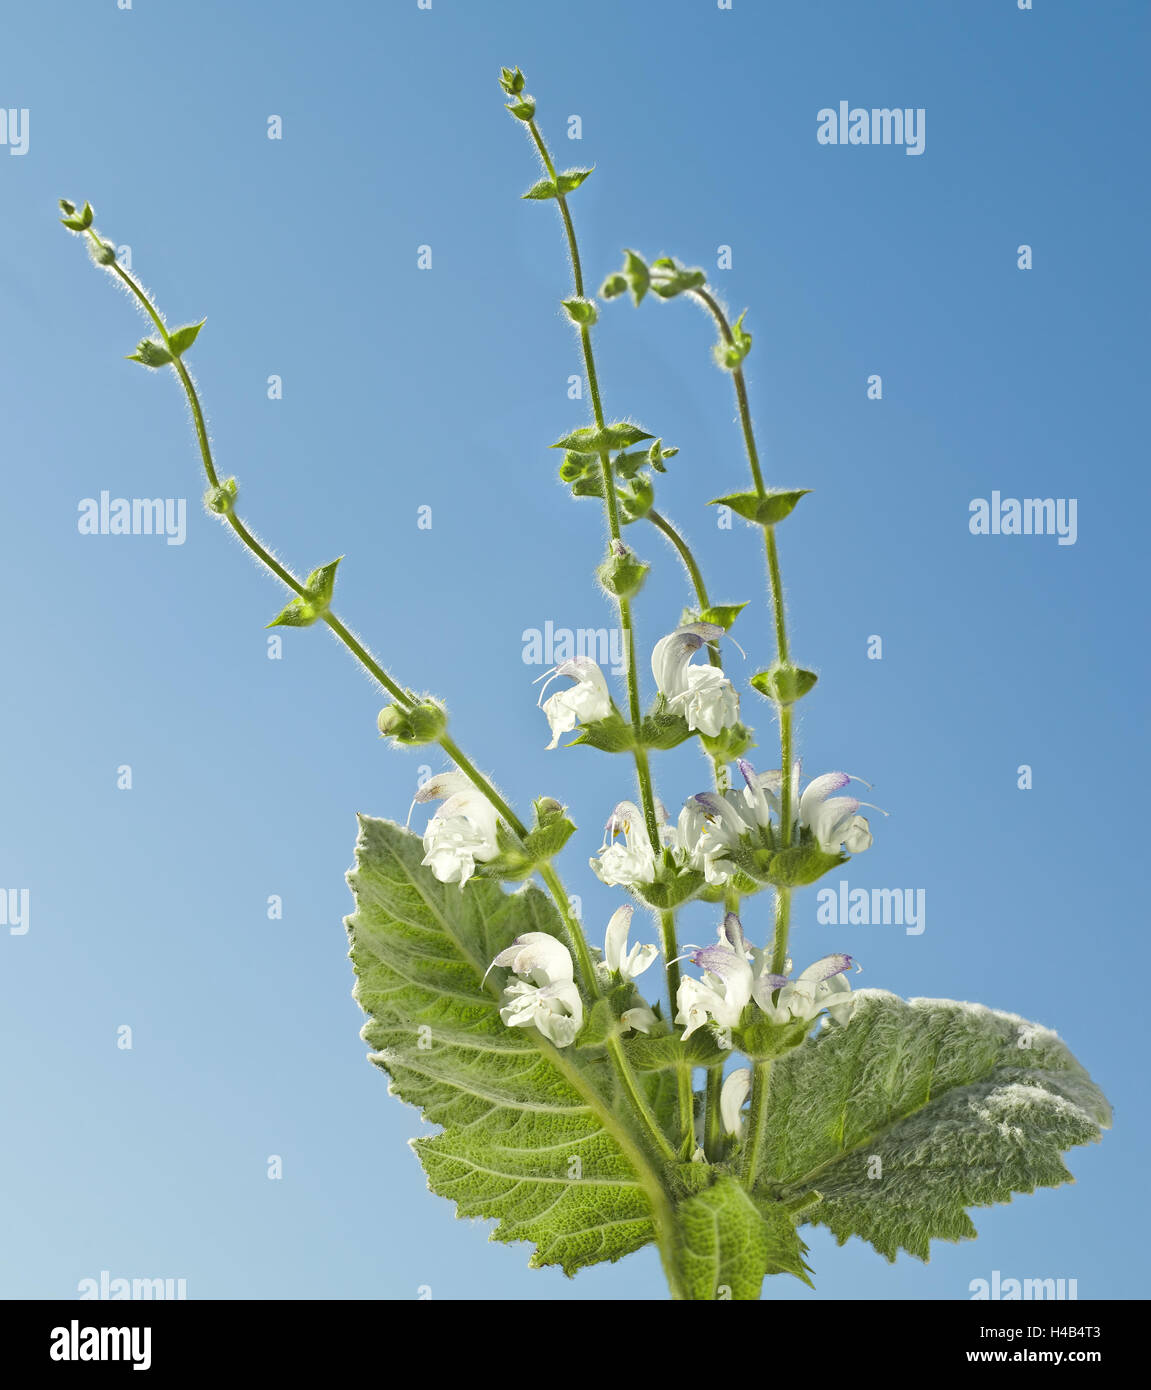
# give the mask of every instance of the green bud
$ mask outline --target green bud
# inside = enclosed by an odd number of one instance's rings
[[[559,476],[563,482],[571,483],[593,471],[598,471],[599,461],[597,455],[567,451],[559,469]]]
[[[654,439],[648,451],[648,462],[657,472],[666,472],[664,461],[673,457],[679,452],[678,448],[663,449],[661,439]]]
[[[597,577],[605,589],[617,598],[632,598],[640,591],[650,567],[639,560],[635,553],[619,541],[612,541],[607,560],[597,569]]]
[[[529,122],[534,118],[536,107],[535,99],[529,95],[524,95],[519,102],[506,104],[506,109],[520,121]]]
[[[204,495],[205,505],[210,512],[223,516],[231,514],[233,510],[238,491],[238,485],[235,477],[230,477],[218,486],[210,489]]]
[[[750,351],[753,337],[742,328],[742,323],[746,309],[731,327],[732,341],[721,340],[715,347],[714,353],[717,364],[725,370],[733,370],[739,367]]]
[[[607,277],[601,286],[599,291],[600,297],[606,300],[610,300],[627,292],[628,282],[624,275],[616,273]]]
[[[572,322],[582,326],[594,325],[598,318],[598,311],[594,302],[585,298],[573,298],[562,301]]]
[[[617,493],[622,511],[628,523],[643,518],[650,512],[654,504],[654,488],[650,480],[646,476],[638,475],[624,489],[620,489]]]
[[[305,595],[296,597],[286,605],[268,627],[280,626],[307,627],[313,624],[328,612],[333,592],[337,568],[342,556],[334,561],[311,572],[304,583]]]
[[[151,368],[157,369],[171,363],[173,357],[164,346],[152,339],[143,339],[137,346],[136,352],[129,356],[126,360],[134,361]]]
[[[501,87],[508,96],[518,95],[523,90],[525,83],[524,76],[517,65],[516,69],[501,68],[501,75],[499,81]]]
[[[86,230],[91,226],[94,214],[90,203],[86,202],[81,210],[77,215],[75,206],[66,200],[60,200],[60,207],[65,212],[66,216],[60,220],[65,227],[74,232],[80,232]]]
[[[777,664],[769,669],[756,673],[750,680],[751,685],[763,695],[781,705],[790,705],[802,698],[814,687],[818,679],[816,673],[790,664]]]
[[[424,699],[407,708],[393,704],[381,709],[377,723],[380,734],[406,746],[416,746],[436,742],[443,734],[447,727],[447,714],[441,705],[429,699]]]
[[[116,262],[116,247],[110,242],[97,239],[95,242],[89,242],[89,251],[95,261],[102,266],[110,266]]]

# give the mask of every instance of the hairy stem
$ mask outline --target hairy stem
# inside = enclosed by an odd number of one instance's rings
[[[634,632],[630,600],[619,596],[617,602],[627,661],[626,674],[629,718],[635,738],[634,763],[645,827],[653,851],[658,857],[661,843],[655,798],[647,752],[641,743],[642,721]],[[581,324],[579,328],[580,344],[596,428],[602,430],[606,424],[589,325]],[[620,542],[621,528],[610,451],[606,447],[598,452],[607,524],[611,541]],[[577,237],[565,195],[557,192],[557,199],[572,267],[574,289],[578,298],[586,297]],[[527,128],[552,183],[557,183],[557,171],[551,154],[534,118],[527,122]],[[671,962],[677,952],[672,921],[670,943],[665,942],[665,961]],[[673,966],[666,966],[671,1003],[674,1009],[675,993],[672,989]]]

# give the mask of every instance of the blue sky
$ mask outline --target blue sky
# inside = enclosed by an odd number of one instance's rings
[[[594,937],[619,899],[583,867],[611,805],[630,790],[624,766],[582,749],[549,753],[523,642],[528,629],[611,625],[589,578],[603,546],[597,506],[567,499],[546,446],[586,417],[567,384],[580,365],[558,304],[569,282],[554,210],[518,199],[538,169],[494,82],[500,63],[521,65],[561,163],[597,166],[572,202],[591,284],[618,265],[623,245],[703,265],[756,337],[747,371],[770,484],[814,489],[779,535],[797,658],[822,673],[800,719],[806,766],[866,776],[890,817],[844,874],[852,886],[924,889],[926,930],[817,924],[813,890],[796,902],[796,959],[845,949],[863,961],[865,984],[1005,1008],[1058,1029],[1116,1104],[1115,1132],[1069,1159],[1078,1184],[974,1214],[981,1239],[889,1266],[865,1246],[811,1236],[819,1298],[963,1298],[976,1277],[1076,1277],[1081,1298],[1146,1296],[1144,1207],[1131,1201],[1149,1157],[1142,1013],[1146,892],[1137,843],[1147,658],[1139,633],[1145,545],[1146,113],[1147,7],[1048,0],[771,6],[694,0],[546,6],[524,2],[161,4],[70,1],[6,15],[0,106],[28,113],[26,154],[0,153],[5,318],[0,376],[7,483],[0,533],[7,570],[0,887],[29,891],[29,931],[0,931],[0,1099],[10,1132],[0,1163],[0,1295],[68,1298],[88,1275],[185,1277],[190,1297],[653,1298],[664,1290],[653,1251],[576,1277],[526,1269],[527,1248],[495,1246],[430,1194],[405,1140],[424,1128],[364,1059],[343,930],[355,811],[403,818],[424,758],[390,752],[374,733],[380,697],[323,632],[287,633],[281,661],[268,660],[264,627],[283,599],[201,507],[198,465],[176,383],[127,362],[143,323],[54,220],[56,198],[88,199],[173,323],[209,317],[192,355],[222,472],[240,477],[243,515],[300,572],[343,554],[337,606],[403,681],[448,698],[458,739],[521,807],[541,793],[561,797],[583,829],[564,866]],[[772,656],[755,534],[718,529],[706,501],[745,482],[728,381],[710,364],[710,325],[683,303],[604,308],[596,343],[609,416],[629,416],[680,449],[657,501],[691,536],[717,599],[754,601],[736,629],[753,671]],[[79,534],[77,504],[102,493],[187,500],[187,540]],[[818,144],[817,112],[840,104],[925,110],[925,151]],[[968,505],[990,495],[1077,499],[1078,537],[971,535]],[[644,647],[674,626],[686,594],[681,573],[653,531],[627,537],[656,566],[636,612]],[[680,749],[657,768],[669,807],[704,785],[697,755]],[[772,759],[769,710],[750,693],[744,702]],[[814,1297],[777,1278],[769,1297]]]

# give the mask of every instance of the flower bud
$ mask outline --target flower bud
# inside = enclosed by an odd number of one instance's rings
[[[650,567],[638,559],[634,552],[619,541],[613,541],[606,561],[597,569],[597,576],[605,589],[619,599],[631,598],[640,591]]]
[[[408,708],[393,704],[381,709],[377,722],[380,734],[406,746],[415,746],[436,742],[443,734],[447,727],[447,715],[443,707],[431,700],[425,699]]]
[[[204,503],[209,511],[220,516],[227,516],[233,512],[235,500],[238,492],[238,486],[235,477],[230,477],[218,486],[210,489],[204,494]]]

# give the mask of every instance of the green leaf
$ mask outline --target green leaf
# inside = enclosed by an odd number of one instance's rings
[[[392,1090],[444,1131],[412,1141],[433,1192],[455,1201],[459,1216],[495,1218],[494,1240],[534,1242],[533,1266],[558,1264],[570,1275],[583,1266],[620,1258],[654,1239],[646,1183],[653,1182],[651,1170],[624,1155],[630,1141],[615,1113],[614,1074],[602,1056],[552,1047],[535,1029],[508,1029],[497,1012],[503,972],[484,973],[494,956],[526,931],[544,931],[563,939],[559,917],[548,899],[531,884],[511,896],[486,879],[465,886],[440,884],[420,862],[424,854],[419,837],[389,822],[361,817],[355,868],[349,877],[357,907],[348,924],[358,1001],[369,1017],[362,1034],[373,1050],[371,1060],[390,1075]],[[658,1077],[645,1082],[654,1096]]]
[[[628,422],[614,422],[604,426],[602,430],[592,426],[582,427],[564,436],[550,446],[580,453],[597,454],[604,450],[626,449],[630,446],[653,436]]]
[[[556,180],[557,190],[560,195],[565,195],[580,187],[593,171],[593,169],[573,168],[559,173]]]
[[[627,292],[628,284],[626,277],[619,273],[614,273],[605,279],[599,290],[600,297],[609,300],[617,297]]]
[[[650,288],[653,293],[666,300],[675,297],[688,290],[703,287],[706,283],[706,273],[701,269],[691,269],[680,265],[671,257],[665,257],[653,262]]]
[[[525,122],[529,122],[533,119],[536,108],[536,104],[532,96],[524,94],[518,102],[506,104],[506,109],[516,118]]]
[[[159,368],[171,363],[172,357],[165,347],[160,343],[152,339],[142,339],[138,345],[135,353],[129,356],[127,360],[134,361],[151,368]]]
[[[176,329],[169,334],[170,348],[173,355],[179,357],[194,343],[206,319],[202,319],[198,323],[186,325]]]
[[[557,197],[556,185],[548,178],[542,178],[535,183],[521,197],[526,200],[545,200]]]
[[[568,746],[586,745],[607,752],[614,753],[628,751],[635,747],[635,737],[631,724],[614,710],[613,713],[600,720],[587,722],[581,725],[577,735]]]
[[[790,1272],[810,1284],[802,1257],[805,1247],[798,1236],[793,1217],[776,1205],[753,1200],[735,1176],[725,1175],[705,1190],[681,1203],[677,1209],[680,1255],[679,1264],[684,1283],[683,1297],[700,1300],[758,1300],[767,1273]]]
[[[633,295],[634,302],[637,308],[644,296],[650,284],[650,273],[646,264],[638,254],[631,250],[625,248],[625,263],[623,274]]]
[[[708,505],[725,505],[748,520],[764,525],[773,525],[787,517],[803,496],[809,493],[810,489],[769,491],[761,498],[756,492],[744,492],[713,499]]]
[[[1097,1140],[1112,1118],[1105,1098],[1056,1034],[1014,1015],[967,1003],[932,999],[903,1000],[881,990],[858,991],[847,1025],[825,1024],[819,1033],[772,1065],[772,1118],[764,1137],[758,1188],[788,1202],[816,1190],[823,1198],[804,1219],[827,1226],[841,1244],[856,1234],[892,1261],[900,1248],[926,1261],[932,1238],[957,1241],[977,1234],[965,1208],[1009,1201],[1013,1195],[1072,1181],[1060,1155],[1068,1148]]]
[[[814,672],[788,664],[784,665],[777,664],[770,669],[758,672],[750,678],[750,685],[765,696],[782,705],[789,705],[804,697],[817,684],[818,676]]]
[[[305,582],[306,597],[295,597],[286,606],[267,627],[281,626],[304,627],[312,625],[328,611],[333,593],[337,567],[342,556],[336,560],[311,572]]]
[[[696,618],[691,620],[720,626],[726,631],[730,629],[740,614],[748,605],[746,601],[740,604],[726,605],[714,605],[706,609]]]

